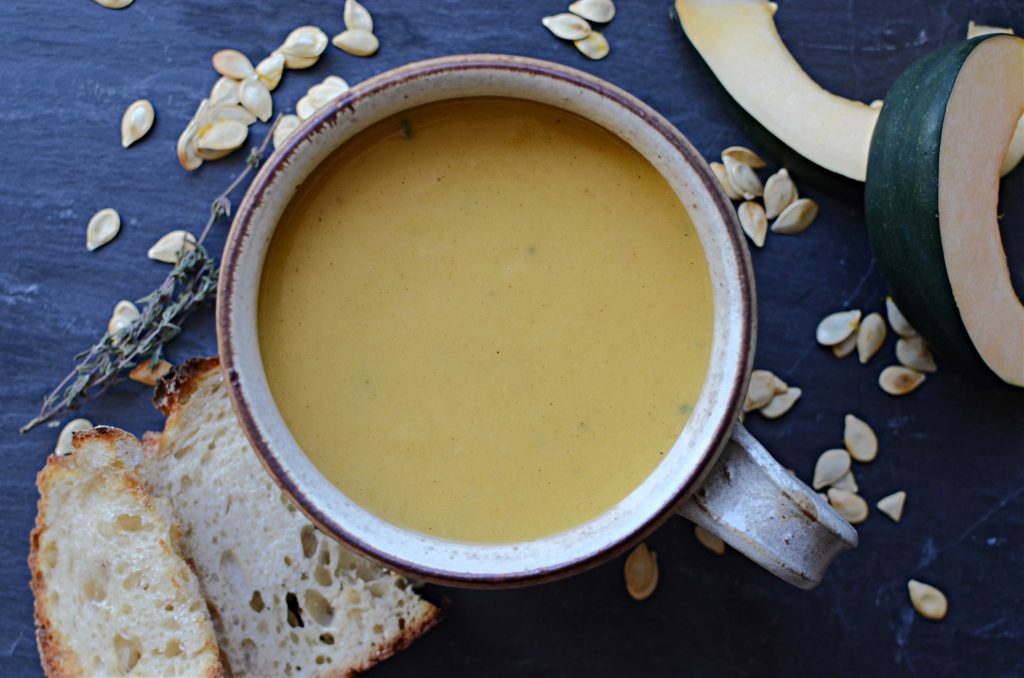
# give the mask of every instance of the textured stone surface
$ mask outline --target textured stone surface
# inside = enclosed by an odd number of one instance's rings
[[[720,559],[699,546],[685,521],[670,522],[649,540],[662,568],[659,590],[644,604],[629,600],[622,582],[621,559],[563,583],[509,592],[474,592],[427,587],[427,595],[446,605],[447,622],[377,671],[378,675],[696,675],[1007,675],[1024,673],[1024,595],[1019,584],[1024,552],[1024,393],[943,365],[918,392],[898,400],[879,391],[876,376],[893,354],[894,337],[866,368],[852,357],[840,362],[813,343],[817,320],[844,305],[880,311],[885,290],[870,256],[861,206],[800,186],[822,206],[814,227],[798,237],[770,236],[764,249],[753,253],[760,301],[757,363],[803,389],[805,395],[787,417],[772,423],[750,416],[748,427],[787,465],[809,480],[818,453],[842,441],[843,416],[851,411],[874,425],[882,447],[876,462],[855,469],[862,494],[871,502],[901,488],[908,492],[906,512],[899,526],[874,512],[861,529],[861,547],[839,559],[822,586],[811,593],[792,589],[731,552]],[[241,153],[186,175],[175,162],[174,140],[201,96],[215,80],[208,58],[219,47],[236,47],[256,59],[271,51],[295,25],[315,22],[331,34],[341,29],[341,0],[231,2],[210,0],[137,0],[128,10],[109,11],[88,0],[6,0],[0,4],[0,31],[6,51],[2,118],[5,141],[0,183],[4,244],[0,252],[0,454],[5,469],[0,479],[0,675],[39,676],[25,560],[36,498],[33,480],[58,432],[45,428],[21,437],[15,429],[34,414],[43,392],[67,371],[74,353],[92,343],[118,299],[144,295],[163,277],[165,266],[145,260],[146,248],[168,229],[201,227],[209,202],[240,168]],[[354,82],[408,61],[451,53],[485,51],[527,54],[583,68],[630,90],[672,119],[708,157],[743,139],[668,14],[667,0],[618,0],[619,16],[606,30],[613,52],[604,62],[589,62],[541,28],[539,17],[560,11],[559,2],[368,1],[383,46],[376,57],[360,60],[330,48],[314,70],[287,73],[274,101],[282,108],[330,72]],[[918,0],[903,2],[782,0],[777,22],[799,60],[828,88],[866,100],[879,98],[904,65],[942,43],[962,37],[968,18],[1024,31],[1023,0]],[[85,409],[84,416],[138,433],[161,424],[142,387],[128,383]],[[1004,181],[1004,233],[1019,290],[1024,288],[1024,170]],[[126,104],[142,96],[153,101],[158,118],[152,134],[125,152],[119,145],[119,118]],[[935,584],[948,594],[951,613],[941,624],[914,615],[904,585],[910,576]],[[95,211],[109,205],[121,211],[124,229],[115,241],[95,253],[85,251],[85,224]],[[177,360],[215,350],[210,313],[195,317],[170,353]],[[219,251],[223,231],[211,243]]]

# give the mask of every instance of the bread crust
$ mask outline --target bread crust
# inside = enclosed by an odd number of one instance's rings
[[[166,416],[169,416],[188,400],[189,396],[193,393],[203,377],[212,371],[218,370],[220,364],[218,356],[192,358],[179,365],[174,367],[163,377],[159,380],[155,388],[153,399],[154,406]]]
[[[76,678],[84,675],[81,668],[81,662],[56,628],[48,613],[46,603],[47,582],[39,562],[40,547],[43,535],[49,527],[46,521],[51,485],[63,474],[77,472],[77,456],[82,446],[89,442],[102,442],[113,445],[123,442],[134,442],[134,436],[120,429],[108,426],[99,426],[92,429],[74,433],[72,439],[73,452],[67,455],[50,454],[45,465],[37,474],[36,483],[39,494],[35,523],[29,537],[30,545],[28,564],[31,576],[30,586],[34,599],[34,619],[36,627],[36,641],[44,674],[50,678]],[[152,498],[119,456],[110,465],[119,470],[129,492],[148,509],[152,509]],[[224,667],[218,664],[210,667],[205,674],[206,678],[227,678]],[[161,542],[165,549],[171,551],[171,545]],[[176,534],[179,530],[176,523],[172,526]],[[211,643],[211,649],[217,648]]]

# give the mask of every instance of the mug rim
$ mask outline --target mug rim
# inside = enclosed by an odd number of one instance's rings
[[[700,484],[727,443],[740,411],[752,366],[756,327],[755,302],[750,258],[734,208],[702,156],[671,122],[634,96],[600,78],[566,66],[534,58],[497,54],[450,55],[411,63],[366,79],[314,114],[269,157],[251,183],[237,209],[224,248],[217,292],[216,323],[220,365],[232,405],[240,424],[258,458],[278,486],[318,528],[362,554],[390,568],[441,584],[475,587],[489,587],[533,584],[570,576],[614,557],[659,527]],[[480,574],[433,568],[393,554],[352,533],[331,516],[293,479],[258,425],[250,398],[241,382],[233,322],[233,298],[242,245],[267,192],[304,141],[334,122],[341,111],[353,111],[360,102],[421,78],[461,72],[495,70],[551,79],[588,90],[622,107],[640,125],[646,125],[664,138],[699,180],[726,226],[725,232],[733,257],[727,263],[725,274],[737,284],[739,339],[736,355],[731,358],[732,378],[719,387],[726,391],[726,407],[716,413],[706,448],[698,451],[693,474],[679,480],[672,496],[629,532],[580,557],[561,560],[549,566],[522,571]],[[710,266],[710,257],[702,242],[702,250]],[[659,473],[658,467],[648,477]]]

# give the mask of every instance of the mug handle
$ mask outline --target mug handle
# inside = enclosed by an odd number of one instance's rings
[[[773,574],[802,589],[812,589],[820,583],[831,561],[839,554],[857,546],[857,531],[809,487],[783,468],[741,424],[737,424],[725,448],[700,486],[678,509],[678,513],[713,534]]]

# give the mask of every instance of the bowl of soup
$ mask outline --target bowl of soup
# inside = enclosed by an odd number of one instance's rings
[[[616,555],[680,510],[779,575],[802,587],[816,584],[833,556],[856,543],[856,533],[810,490],[788,475],[736,423],[749,377],[754,343],[754,297],[749,258],[733,209],[700,156],[669,122],[631,95],[592,76],[547,62],[500,55],[468,55],[417,63],[381,75],[357,86],[306,122],[265,164],[240,205],[226,246],[218,295],[218,341],[229,392],[252,447],[283,490],[321,530],[387,566],[426,579],[471,587],[527,584],[569,575]]]

